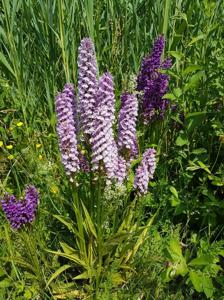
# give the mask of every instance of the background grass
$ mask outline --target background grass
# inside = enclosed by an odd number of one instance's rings
[[[160,153],[155,182],[151,186],[152,197],[146,201],[145,215],[153,208],[162,207],[161,217],[152,232],[153,242],[146,245],[135,261],[138,273],[125,288],[115,292],[114,299],[192,299],[203,299],[204,294],[195,291],[179,278],[173,284],[165,284],[159,275],[165,267],[167,259],[163,251],[167,246],[167,241],[173,233],[183,242],[188,241],[190,255],[195,258],[203,240],[210,246],[214,242],[222,242],[224,225],[223,202],[223,166],[224,66],[224,5],[222,0],[213,1],[203,0],[163,0],[134,0],[130,1],[122,0],[38,0],[0,0],[0,140],[4,142],[0,150],[0,192],[9,191],[21,195],[25,184],[34,182],[44,195],[41,205],[37,232],[43,232],[43,236],[38,238],[43,247],[53,248],[58,242],[59,237],[65,233],[65,228],[51,218],[52,214],[65,215],[69,197],[59,155],[55,130],[56,120],[54,106],[54,99],[57,92],[67,82],[77,83],[77,59],[78,47],[82,38],[88,36],[92,38],[95,44],[100,75],[107,70],[111,72],[115,82],[117,103],[119,107],[119,94],[130,87],[132,77],[138,73],[142,57],[149,53],[154,40],[162,32],[166,39],[166,56],[172,57],[173,65],[169,73],[171,79],[168,97],[172,104],[178,104],[178,111],[173,114],[169,113],[162,124],[155,124],[150,127],[152,133],[149,145],[154,140]],[[2,215],[0,255],[4,256],[13,246],[10,241],[16,241],[16,235],[6,232],[4,219]],[[11,280],[4,290],[3,299],[19,299],[18,285],[11,288]],[[14,274],[19,270],[6,265],[1,277],[10,269],[10,277],[27,286],[23,281],[23,273]],[[213,299],[223,299],[223,285],[217,281]],[[50,267],[60,264],[44,256],[46,271],[46,277],[51,273]],[[185,122],[180,122],[179,113],[184,114]],[[223,272],[212,276],[223,278]],[[171,187],[175,187],[177,195],[172,193]],[[13,145],[13,149],[7,149],[5,145]],[[108,297],[106,284],[104,298]],[[18,122],[23,122],[23,126],[17,126]],[[158,238],[158,231],[162,238]],[[14,158],[8,159],[11,154]]]

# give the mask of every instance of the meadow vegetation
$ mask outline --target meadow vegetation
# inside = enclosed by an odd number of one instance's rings
[[[158,300],[193,299],[224,299],[224,46],[224,5],[222,0],[160,0],[93,0],[37,0],[0,0],[0,245],[0,300],[46,299],[154,299]],[[103,104],[94,114],[96,122],[86,112],[84,82],[88,76],[85,72],[85,59],[91,59],[91,69],[104,93],[97,96]],[[62,124],[67,117],[60,113],[67,98],[72,102],[67,107],[75,118],[73,100],[77,99],[83,105],[79,108],[80,130],[74,117],[70,124],[76,137],[72,140]],[[161,53],[160,64],[154,68],[150,76],[152,62],[160,45],[155,46],[158,39],[164,39]],[[156,108],[152,115],[144,112],[144,101],[154,96]],[[68,144],[62,141],[65,131],[73,148],[74,157],[66,156]],[[99,136],[105,125],[109,131],[98,153]],[[112,159],[114,153],[118,156],[117,163],[120,167],[116,171],[106,158]],[[122,122],[128,125],[128,138],[125,131],[121,138]],[[93,130],[83,123],[87,119],[92,121]],[[25,199],[18,205],[13,196]],[[122,165],[126,164],[126,176],[122,172]],[[12,200],[8,215],[4,212]],[[86,82],[94,89],[95,84]],[[143,62],[145,56],[145,70]]]

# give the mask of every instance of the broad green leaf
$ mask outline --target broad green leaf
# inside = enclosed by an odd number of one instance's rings
[[[163,97],[163,99],[175,100],[177,98],[174,94],[170,93],[166,93]]]
[[[214,290],[213,283],[212,284],[212,279],[210,277],[203,275],[202,286],[203,284],[203,290],[205,294],[208,297],[206,298],[211,298],[213,294]]]
[[[183,145],[188,145],[189,144],[189,140],[187,138],[184,134],[182,134],[178,136],[176,140],[176,145],[180,147],[185,146]]]
[[[201,70],[204,68],[202,66],[196,65],[193,65],[189,66],[184,70],[182,74],[185,75],[189,74],[190,73],[196,71]]]
[[[179,88],[175,88],[173,91],[173,92],[177,99],[178,98],[182,95],[182,90]]]
[[[210,255],[203,255],[201,256],[200,256],[192,260],[189,264],[189,266],[199,266],[208,265],[212,263],[213,263],[213,257]]]
[[[61,273],[70,268],[72,267],[69,265],[64,265],[62,266],[55,272],[54,272],[48,281],[46,285],[47,288],[55,278],[56,279]]]
[[[177,258],[181,258],[180,257],[182,258],[182,252],[179,240],[175,239],[171,239],[169,242],[169,251],[174,260]]]
[[[188,272],[186,261],[182,253],[182,251],[179,240],[177,239],[171,239],[168,244],[168,251],[169,255],[171,258],[175,267],[173,267],[173,269],[171,273],[172,274],[176,276],[181,275],[181,276],[185,276]]]
[[[194,287],[197,292],[204,292],[207,298],[211,298],[213,294],[214,289],[213,286],[212,280],[211,278],[207,276],[202,273],[197,272],[193,271],[190,271],[189,273],[191,281]]]
[[[197,272],[193,271],[190,271],[189,273],[190,279],[194,287],[197,292],[202,292],[203,290],[202,280],[202,276],[200,276]]]

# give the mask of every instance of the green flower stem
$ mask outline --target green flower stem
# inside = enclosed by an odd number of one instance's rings
[[[101,198],[102,194],[101,192],[102,178],[100,173],[99,176],[98,180],[97,199],[97,220],[98,238],[98,266],[96,282],[96,290],[98,290],[99,286],[100,276],[102,269],[102,244],[103,240],[102,235],[103,235],[102,228],[102,207]]]
[[[80,238],[80,240],[79,245],[78,245],[81,252],[81,256],[87,261],[86,246],[84,233],[83,228],[83,220],[82,216],[80,203],[78,193],[78,189],[75,182],[74,184],[73,182],[72,188],[73,204],[76,217],[77,225]]]

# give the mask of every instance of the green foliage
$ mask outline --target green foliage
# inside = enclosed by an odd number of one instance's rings
[[[0,194],[7,192],[21,196],[24,184],[35,183],[41,194],[38,216],[31,232],[11,233],[0,210],[0,299],[82,299],[94,297],[101,299],[222,299],[224,295],[224,233],[223,197],[224,193],[224,166],[223,162],[224,148],[224,86],[223,1],[153,1],[149,0],[121,1],[110,0],[80,1],[51,0],[43,1],[0,0],[1,13],[0,18]],[[153,41],[162,32],[166,38],[166,50],[173,61],[173,68],[167,72],[171,77],[169,92],[163,97],[170,100],[170,109],[163,120],[137,130],[142,145],[154,145],[159,153],[156,180],[150,184],[150,194],[138,201],[133,201],[131,192],[134,175],[130,172],[127,187],[115,187],[101,191],[99,199],[101,206],[97,213],[98,204],[91,213],[89,201],[90,191],[87,177],[83,176],[78,196],[80,201],[72,194],[61,166],[55,130],[54,95],[66,81],[77,82],[77,47],[84,36],[91,36],[95,42],[100,73],[109,70],[114,75],[117,95],[128,89],[134,90],[133,78],[138,72],[143,55],[148,53]],[[138,161],[134,161],[131,170],[135,169]],[[177,105],[177,110],[172,110],[172,105]]]

